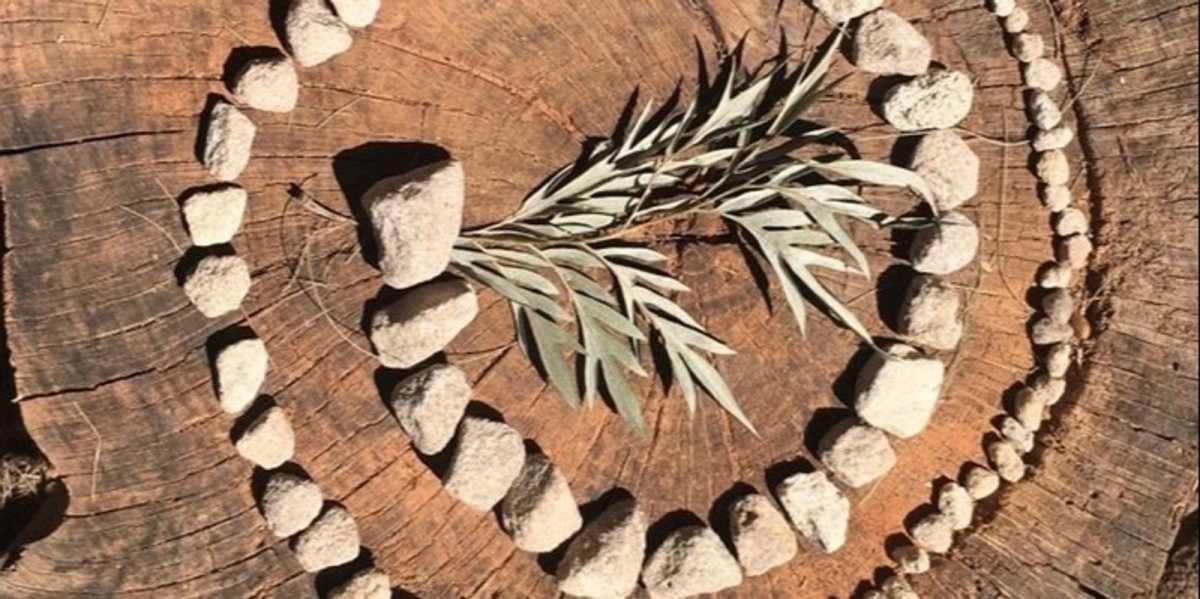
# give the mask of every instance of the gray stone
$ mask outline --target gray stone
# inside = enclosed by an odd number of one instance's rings
[[[375,19],[381,4],[379,0],[330,0],[331,5],[339,18],[347,25],[354,28],[362,28],[371,24]]]
[[[1029,14],[1024,8],[1016,7],[1009,15],[1003,18],[1003,27],[1006,33],[1011,35],[1024,32],[1028,27],[1030,20]]]
[[[526,457],[523,468],[500,504],[500,518],[502,526],[510,535],[518,548],[535,553],[549,552],[558,547],[582,527],[582,518],[566,477],[545,455],[531,454]]]
[[[1041,301],[1041,308],[1044,314],[1057,323],[1069,323],[1075,311],[1075,303],[1073,298],[1068,290],[1060,288],[1049,291],[1043,297]]]
[[[353,518],[345,508],[335,505],[330,507],[307,528],[294,539],[292,549],[301,566],[306,572],[313,573],[350,562],[357,558],[361,550],[359,532]]]
[[[453,437],[471,397],[472,389],[464,371],[452,365],[436,364],[406,378],[392,391],[391,408],[401,426],[409,436],[415,448],[424,455],[432,455],[442,451]]]
[[[587,524],[569,545],[557,569],[558,589],[567,595],[592,599],[623,599],[635,591],[646,548],[647,519],[633,498],[610,505],[598,518]]]
[[[910,537],[917,546],[931,553],[943,554],[949,551],[953,543],[954,527],[954,522],[951,517],[940,512],[936,512],[926,516],[916,523],[910,531]]]
[[[1055,252],[1057,260],[1075,270],[1082,270],[1086,268],[1094,248],[1092,242],[1086,234],[1078,234],[1056,240]]]
[[[276,537],[283,538],[289,537],[307,528],[319,515],[324,502],[322,492],[313,481],[283,472],[274,472],[268,480],[261,499],[261,509],[268,528]]]
[[[826,432],[819,443],[818,453],[823,464],[841,481],[854,488],[860,488],[869,484],[882,477],[896,465],[896,456],[884,432],[878,429],[861,423],[855,418],[847,418]]]
[[[776,495],[792,523],[804,538],[817,549],[825,553],[834,553],[846,543],[850,514],[850,502],[823,472],[795,474],[781,482],[776,489]]]
[[[953,210],[977,195],[980,169],[980,159],[956,133],[950,130],[938,130],[923,136],[915,148],[910,167],[926,181],[932,193],[936,208],[941,212]]]
[[[390,577],[385,573],[377,569],[372,568],[357,573],[349,580],[334,589],[327,599],[391,599],[392,593]]]
[[[228,256],[208,256],[200,260],[196,266],[186,279],[183,286],[185,294],[201,313],[208,318],[216,318],[239,309],[251,286],[250,269],[243,259],[235,255]]]
[[[1024,387],[1015,395],[1012,415],[1025,429],[1032,431],[1039,430],[1044,419],[1048,405],[1043,396],[1031,387]]]
[[[1035,151],[1042,152],[1053,150],[1060,150],[1067,147],[1074,140],[1075,134],[1074,130],[1066,124],[1061,124],[1051,129],[1037,132],[1034,136],[1032,142],[1032,147]]]
[[[1048,317],[1042,317],[1034,322],[1031,333],[1031,339],[1034,344],[1039,346],[1048,345],[1065,342],[1072,340],[1074,336],[1074,329],[1070,324],[1057,322]]]
[[[458,446],[446,472],[444,486],[449,494],[475,510],[488,511],[502,500],[520,473],[525,461],[525,451],[523,438],[516,430],[504,423],[468,416],[459,425]]]
[[[881,585],[881,589],[888,599],[919,599],[919,596],[905,577],[899,574],[893,574]]]
[[[931,418],[940,395],[945,371],[944,365],[938,360],[924,357],[912,347],[902,344],[893,344],[886,349],[887,355],[873,354],[859,373],[856,385],[855,409],[861,419],[875,427],[900,438],[910,438],[924,430]]]
[[[1060,150],[1050,150],[1040,154],[1035,167],[1037,178],[1048,186],[1066,185],[1070,180],[1070,163],[1065,153]]]
[[[245,411],[258,395],[266,376],[269,364],[269,358],[265,344],[261,339],[253,338],[238,341],[221,349],[217,354],[214,365],[217,393],[220,405],[224,412],[230,414],[239,414]]]
[[[730,532],[738,560],[747,576],[759,576],[792,560],[799,550],[795,535],[783,514],[773,505],[770,499],[760,494],[754,493],[739,499],[731,505],[729,514]]]
[[[1058,403],[1064,397],[1066,390],[1066,380],[1060,377],[1055,377],[1043,372],[1031,385],[1031,389],[1040,396],[1047,406],[1052,406]]]
[[[1073,198],[1070,188],[1065,185],[1042,185],[1040,193],[1043,205],[1049,210],[1054,213],[1058,213],[1070,208],[1073,202]]]
[[[1011,49],[1013,56],[1017,58],[1020,62],[1028,63],[1041,58],[1045,55],[1045,44],[1044,39],[1040,35],[1033,33],[1021,33],[1012,37],[1011,44]]]
[[[897,563],[896,569],[899,573],[913,575],[926,573],[931,567],[931,559],[929,553],[923,549],[914,545],[907,545],[901,545],[892,550],[890,557]]]
[[[1074,349],[1072,343],[1059,343],[1050,347],[1044,357],[1043,364],[1046,370],[1048,376],[1054,379],[1061,379],[1065,377],[1073,361]]]
[[[245,429],[235,443],[236,450],[243,458],[266,470],[277,468],[292,458],[294,454],[295,444],[294,432],[284,411],[277,406],[272,406],[257,416]]]
[[[1031,452],[1035,446],[1035,436],[1034,432],[1024,427],[1014,418],[1010,416],[1005,416],[1001,422],[1000,431],[1002,437],[1016,448],[1020,453],[1025,454]]]
[[[703,525],[684,526],[672,532],[648,558],[642,572],[642,580],[651,599],[680,599],[697,595],[716,593],[739,585],[742,580],[742,572],[736,559],[731,555],[715,532]]]
[[[1000,488],[1000,478],[997,473],[982,466],[972,464],[963,477],[962,484],[972,499],[979,501],[991,496]]]
[[[1022,74],[1024,83],[1029,88],[1048,92],[1052,91],[1060,85],[1063,79],[1063,73],[1060,67],[1052,61],[1043,57],[1022,65]]]
[[[852,50],[853,62],[862,71],[880,74],[920,75],[927,70],[932,56],[932,49],[928,40],[902,16],[885,9],[880,9],[863,16],[858,23],[854,34]]]
[[[405,289],[434,278],[447,269],[454,244],[461,229],[465,190],[463,168],[458,161],[448,160],[421,168],[405,174],[385,179],[372,186],[364,195],[363,204],[369,216],[379,253],[379,264],[385,284],[396,289]]]
[[[200,189],[188,194],[181,203],[181,213],[193,246],[202,247],[229,243],[240,228],[247,203],[247,192],[237,185],[228,184],[213,188]]]
[[[268,112],[283,113],[289,112],[295,108],[299,94],[299,79],[292,61],[282,56],[251,59],[239,70],[231,87],[231,91],[240,102],[254,109]]]
[[[256,125],[235,106],[221,99],[213,104],[208,115],[202,154],[202,163],[212,176],[221,181],[231,182],[237,179],[248,164],[251,156],[251,150],[257,131]]]
[[[1060,236],[1065,237],[1078,234],[1084,234],[1090,231],[1090,221],[1085,213],[1077,208],[1067,208],[1056,215],[1054,222],[1055,233]]]
[[[892,126],[901,131],[915,131],[929,129],[947,129],[955,126],[969,114],[973,101],[974,87],[967,74],[951,70],[933,70],[910,81],[898,84],[888,91],[883,102],[883,116]]]
[[[389,368],[407,369],[413,367],[445,348],[477,315],[478,305],[475,293],[464,280],[452,278],[424,284],[409,290],[396,302],[375,313],[372,318],[371,339],[382,365]]]
[[[829,21],[836,24],[843,23],[877,9],[883,5],[883,0],[811,0],[813,7]]]
[[[937,499],[937,507],[940,512],[949,518],[954,530],[964,530],[970,527],[974,512],[974,500],[964,487],[955,482],[949,482],[942,485],[939,489]]]
[[[1054,261],[1043,266],[1038,273],[1038,285],[1044,289],[1056,289],[1069,287],[1072,281],[1073,271],[1069,266]]]
[[[1007,482],[1014,483],[1025,477],[1026,467],[1017,448],[1007,441],[1003,440],[998,440],[990,443],[986,449],[989,460],[1000,478]]]
[[[897,331],[915,344],[938,350],[951,350],[957,347],[963,335],[964,329],[960,317],[962,294],[958,291],[934,277],[926,276],[917,276],[908,286],[906,297],[901,307]]]
[[[942,215],[938,223],[922,229],[915,234],[910,252],[910,260],[917,271],[928,274],[941,275],[950,274],[966,267],[976,258],[980,243],[980,236],[978,228],[969,218],[959,212],[950,212]]]
[[[1059,105],[1048,93],[1038,90],[1030,91],[1029,102],[1029,110],[1032,120],[1040,131],[1050,131],[1062,123],[1063,114]]]
[[[352,44],[353,38],[347,25],[335,15],[324,0],[292,0],[285,21],[285,33],[286,43],[297,63],[304,67],[316,66],[348,50]]]
[[[1004,18],[1012,14],[1017,9],[1016,0],[988,0],[988,7],[997,17]]]

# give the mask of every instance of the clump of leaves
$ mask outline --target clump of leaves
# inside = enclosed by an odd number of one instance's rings
[[[853,189],[862,184],[904,187],[927,200],[931,195],[922,179],[910,171],[886,164],[838,156],[798,159],[799,150],[837,135],[836,128],[808,126],[800,118],[829,87],[827,72],[842,35],[838,32],[801,66],[789,73],[785,61],[749,74],[735,51],[711,85],[702,72],[697,98],[680,108],[679,92],[656,110],[649,104],[632,124],[620,125],[615,136],[585,151],[578,161],[561,169],[528,195],[514,214],[500,222],[462,233],[452,260],[457,271],[500,294],[512,304],[520,345],[562,397],[573,406],[605,397],[639,434],[644,428],[641,405],[627,377],[648,375],[638,355],[649,342],[663,359],[664,379],[677,384],[691,414],[696,410],[698,390],[702,390],[750,430],[755,429],[709,357],[735,353],[672,298],[690,290],[667,270],[668,259],[636,234],[655,224],[698,214],[717,215],[745,246],[763,257],[777,278],[800,329],[805,330],[807,300],[870,344],[870,335],[850,309],[812,274],[815,267],[870,277],[865,255],[842,223],[843,218],[880,227],[906,223],[866,203]]]

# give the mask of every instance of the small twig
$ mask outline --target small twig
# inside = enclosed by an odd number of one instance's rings
[[[1007,139],[1008,135],[1007,126],[1004,131],[1005,139],[999,139],[987,136],[977,132],[961,127],[956,127],[955,130],[969,135],[979,139],[987,143],[1005,148],[1010,147],[1018,147],[1028,145],[1029,141],[1023,138],[1022,139],[1012,140]]]
[[[317,129],[321,129],[334,118],[360,101],[365,98],[362,96],[357,96],[332,112],[321,120],[315,127]]]
[[[244,45],[249,46],[253,45],[249,40],[234,29],[228,24],[224,24],[223,27],[232,35],[236,38]]]
[[[89,499],[94,499],[96,486],[96,482],[103,445],[103,439],[98,430],[90,419],[84,412],[77,402],[71,402],[76,410],[91,430],[96,439],[96,443],[93,455],[92,464],[90,488],[90,494]]]
[[[175,249],[180,256],[184,255],[185,253],[181,246],[177,243],[166,229],[143,214],[125,205],[121,205],[120,208],[130,213],[154,227],[163,234]]]
[[[372,352],[365,350],[349,337],[342,329],[343,325],[337,322],[325,306],[317,286],[309,286],[305,288],[311,293],[312,299],[336,333],[348,344],[360,353],[373,359],[375,356]],[[313,281],[312,263],[308,258],[307,247],[301,257],[301,260],[305,263],[309,279]]]

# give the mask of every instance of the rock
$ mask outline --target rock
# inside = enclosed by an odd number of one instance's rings
[[[570,544],[559,565],[556,574],[560,591],[568,595],[592,599],[622,599],[633,593],[636,588],[646,548],[647,520],[634,499],[628,499],[609,506],[598,518],[587,524]]]
[[[790,561],[797,555],[798,547],[794,533],[783,515],[766,496],[754,493],[739,499],[731,505],[729,515],[730,533],[738,559],[747,576],[758,576]]]
[[[1051,320],[1057,323],[1069,324],[1075,309],[1075,305],[1074,300],[1069,291],[1065,289],[1059,288],[1050,291],[1044,295],[1041,301],[1041,309]]]
[[[1014,405],[1012,415],[1025,429],[1032,431],[1039,430],[1045,416],[1045,412],[1048,405],[1044,398],[1031,387],[1023,387],[1017,394],[1014,400]]]
[[[976,257],[980,243],[979,229],[969,218],[959,212],[950,212],[942,215],[937,224],[922,229],[915,234],[910,252],[910,259],[914,268],[918,271],[927,274],[942,275],[950,274],[968,266]]]
[[[963,325],[960,316],[962,296],[958,291],[934,277],[926,276],[918,276],[908,285],[906,297],[902,305],[898,321],[898,332],[916,344],[938,350],[951,350],[957,347],[963,335]]]
[[[339,18],[347,25],[354,28],[362,28],[371,24],[375,19],[380,6],[380,0],[330,0],[331,5]]]
[[[1066,392],[1066,380],[1060,377],[1053,377],[1043,372],[1032,384],[1031,389],[1040,396],[1041,400],[1048,406],[1052,406],[1058,403],[1062,399]]]
[[[1024,8],[1016,7],[1009,15],[1003,18],[1003,27],[1006,33],[1013,35],[1024,32],[1028,28],[1030,17],[1028,13]]]
[[[902,545],[891,551],[891,557],[897,564],[897,571],[902,574],[922,574],[928,571],[931,566],[931,559],[929,554],[924,550],[914,545]]]
[[[1022,460],[1021,455],[1011,443],[1000,439],[989,444],[987,448],[988,457],[1000,478],[1007,482],[1014,483],[1019,481],[1025,476],[1026,466]]]
[[[294,66],[288,58],[281,56],[251,59],[238,71],[230,90],[240,102],[254,109],[268,112],[283,113],[292,111],[297,104],[299,93],[299,79]]]
[[[898,84],[888,91],[883,102],[883,116],[892,126],[901,131],[915,131],[929,129],[947,129],[955,126],[969,114],[973,100],[974,89],[971,80],[966,74],[952,70],[939,69],[933,70],[910,81]]]
[[[213,104],[207,117],[207,125],[203,144],[202,163],[212,176],[223,182],[232,182],[238,178],[249,162],[253,143],[257,130],[256,125],[235,106],[222,100]]]
[[[1040,152],[1044,152],[1054,150],[1060,150],[1067,147],[1073,141],[1075,134],[1074,130],[1065,124],[1061,124],[1051,129],[1037,132],[1034,137],[1031,144],[1034,150]]]
[[[1039,286],[1045,289],[1052,289],[1065,288],[1070,286],[1073,275],[1072,269],[1067,265],[1055,262],[1051,262],[1043,266],[1039,272],[1038,277],[1038,282]]]
[[[881,591],[874,589],[867,589],[860,597],[860,599],[887,599],[887,596]]]
[[[1028,63],[1041,58],[1045,55],[1045,44],[1044,39],[1040,35],[1033,33],[1021,33],[1012,37],[1011,44],[1011,49],[1013,56],[1017,58],[1020,62]]]
[[[209,318],[216,318],[239,309],[251,286],[251,281],[249,267],[243,259],[235,255],[227,256],[208,256],[200,260],[184,282],[183,289],[189,299],[203,315]]]
[[[1062,122],[1063,114],[1059,105],[1046,92],[1038,90],[1029,91],[1028,107],[1032,120],[1039,130],[1048,131],[1056,127]]]
[[[873,354],[860,372],[856,384],[855,410],[861,419],[875,427],[900,438],[910,438],[924,430],[932,415],[940,394],[945,368],[939,360],[924,357],[912,347],[902,344],[894,344],[887,348],[887,355]]]
[[[442,451],[453,437],[471,397],[472,389],[463,371],[457,367],[445,364],[436,364],[428,367],[402,381],[392,392],[391,408],[401,426],[409,436],[415,448],[424,455],[432,455]]]
[[[258,338],[239,340],[223,348],[218,352],[214,362],[215,382],[220,406],[226,414],[239,414],[245,411],[257,396],[265,379],[269,363],[269,358],[264,341]]]
[[[1073,339],[1074,335],[1074,329],[1070,324],[1057,322],[1048,317],[1043,317],[1034,322],[1031,333],[1031,339],[1035,346],[1050,345],[1069,341]]]
[[[1051,150],[1040,154],[1035,168],[1037,177],[1048,186],[1065,185],[1070,181],[1070,166],[1068,158],[1061,150]]]
[[[272,406],[256,417],[235,442],[236,451],[245,459],[266,470],[277,468],[292,458],[294,454],[295,441],[294,432],[284,411],[277,406]]]
[[[895,574],[888,577],[880,587],[888,599],[919,599],[919,596],[905,577],[899,574]]]
[[[843,23],[880,8],[883,4],[883,0],[811,0],[813,7],[829,21],[836,24]]]
[[[854,418],[847,418],[829,430],[822,438],[819,443],[818,453],[822,462],[838,479],[854,488],[860,488],[882,477],[896,465],[896,456],[884,432],[880,430],[863,424]]]
[[[331,591],[327,599],[391,599],[392,593],[390,577],[385,573],[377,569],[372,568],[357,573],[349,580]]]
[[[1162,599],[1182,599],[1200,596],[1198,592],[1200,585],[1200,546],[1194,526],[1189,532],[1186,528],[1181,528],[1175,546],[1171,551],[1164,571],[1153,596]],[[1190,518],[1194,523],[1194,518],[1185,517],[1185,522]],[[1191,511],[1193,517],[1196,511]]]
[[[1094,246],[1086,234],[1078,234],[1067,237],[1061,238],[1056,241],[1055,253],[1058,261],[1068,266],[1073,270],[1084,270],[1087,266]]]
[[[360,552],[360,536],[354,519],[344,507],[334,505],[330,507],[309,527],[298,535],[293,542],[292,549],[304,571],[311,573],[350,562],[357,558]]]
[[[372,186],[364,195],[363,204],[369,216],[379,253],[379,264],[385,284],[397,289],[405,289],[437,277],[448,267],[452,250],[461,228],[465,191],[464,177],[461,162],[447,160],[401,175],[385,179]]]
[[[441,350],[477,315],[478,305],[475,293],[463,279],[452,278],[424,284],[409,290],[396,302],[374,314],[371,329],[371,340],[384,367],[403,369],[412,368]]]
[[[931,553],[943,554],[949,551],[953,543],[954,525],[953,519],[949,516],[939,512],[935,512],[923,518],[913,526],[909,534],[915,545]]]
[[[1052,91],[1060,85],[1063,79],[1063,74],[1061,68],[1049,59],[1043,57],[1022,65],[1022,74],[1025,85],[1029,88],[1048,92]]]
[[[518,548],[535,553],[546,553],[558,547],[582,527],[582,517],[565,476],[545,455],[531,454],[526,457],[523,468],[500,504],[500,518],[502,526],[510,535]]]
[[[963,478],[963,486],[974,501],[979,501],[991,496],[999,489],[1000,483],[1000,478],[998,474],[993,471],[978,465],[972,465],[967,471]]]
[[[795,527],[815,548],[826,553],[833,553],[842,547],[846,541],[850,515],[850,503],[835,485],[821,472],[795,474],[781,482],[776,489],[776,496]]]
[[[1050,347],[1044,357],[1043,364],[1046,370],[1047,375],[1054,379],[1061,379],[1065,377],[1073,361],[1073,356],[1074,350],[1071,343],[1059,343]]]
[[[307,528],[320,514],[323,503],[323,496],[321,490],[313,481],[283,472],[274,472],[268,480],[261,499],[261,509],[268,528],[276,537],[283,538],[289,537]]]
[[[506,494],[521,471],[525,461],[525,451],[523,439],[517,431],[503,423],[469,416],[463,419],[459,427],[458,446],[445,475],[444,486],[448,493],[473,509],[484,511],[492,509]]]
[[[716,593],[739,585],[742,581],[742,573],[738,563],[726,548],[716,533],[705,525],[684,526],[672,532],[648,558],[642,572],[642,580],[651,599],[680,599],[697,595]]]
[[[1067,237],[1078,234],[1084,234],[1090,231],[1090,223],[1089,219],[1085,213],[1077,208],[1068,208],[1057,214],[1054,224],[1055,232],[1058,236]]]
[[[953,210],[977,195],[980,170],[980,159],[956,133],[950,130],[938,130],[930,133],[921,138],[914,151],[910,168],[923,178],[931,190],[936,208],[941,212]]]
[[[988,0],[988,7],[997,17],[1004,18],[1012,14],[1016,9],[1016,0]]]
[[[1072,194],[1069,188],[1065,185],[1042,185],[1041,190],[1042,204],[1049,210],[1054,213],[1058,213],[1069,208],[1073,202]]]
[[[974,500],[964,487],[955,482],[948,482],[939,488],[937,499],[938,511],[950,519],[953,529],[957,531],[969,528],[972,522],[974,510]]]
[[[858,23],[854,34],[852,50],[853,62],[862,71],[880,74],[920,75],[927,70],[932,56],[932,49],[928,40],[912,25],[900,15],[885,9],[880,9],[863,16]]]
[[[1035,446],[1035,436],[1033,432],[1023,426],[1015,419],[1009,416],[1005,416],[1002,421],[1000,430],[1001,436],[1022,454],[1031,452]]]
[[[244,189],[236,185],[229,184],[211,188],[198,189],[186,195],[181,204],[183,219],[193,246],[204,247],[229,243],[240,228],[247,203],[247,194]]]
[[[297,62],[303,67],[311,67],[322,63],[348,50],[353,41],[350,31],[346,24],[334,14],[324,0],[292,0],[285,21],[285,31],[286,45]]]

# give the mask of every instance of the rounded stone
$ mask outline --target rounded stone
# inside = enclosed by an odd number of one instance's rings
[[[916,131],[930,129],[948,129],[960,123],[969,113],[973,102],[974,88],[970,79],[965,73],[944,69],[937,69],[895,86],[888,91],[883,101],[882,115],[892,126],[901,131]]]
[[[627,597],[636,590],[639,573],[642,567],[646,546],[647,521],[645,515],[633,498],[611,504],[594,520],[588,523],[569,545],[556,570],[559,590],[567,595],[591,599],[615,599]]]
[[[896,455],[883,431],[861,423],[855,418],[847,418],[829,430],[819,442],[818,454],[823,464],[841,481],[854,488],[860,488],[880,479],[896,465]]]
[[[1059,104],[1044,91],[1038,90],[1030,90],[1028,98],[1028,107],[1031,119],[1040,131],[1048,131],[1060,125],[1063,119],[1063,114]]]
[[[980,243],[979,231],[975,223],[962,213],[952,212],[942,215],[937,224],[922,229],[915,235],[910,252],[910,260],[914,268],[919,272],[936,275],[946,275],[965,268],[976,258]]]
[[[1094,246],[1086,234],[1078,234],[1060,238],[1056,242],[1055,252],[1057,260],[1075,270],[1084,270],[1087,266]]]
[[[776,496],[794,526],[813,547],[827,554],[835,552],[843,546],[847,539],[851,509],[850,501],[823,472],[794,474],[780,483],[775,490]]]
[[[762,494],[753,493],[739,499],[731,505],[729,513],[730,532],[737,558],[747,576],[758,576],[786,563],[795,557],[798,551],[798,543],[784,515],[772,504],[771,500]]]
[[[1003,18],[1003,27],[1007,34],[1016,34],[1024,32],[1028,27],[1030,20],[1029,14],[1024,8],[1016,7],[1009,15]]]
[[[1039,430],[1044,419],[1047,403],[1042,395],[1030,387],[1023,387],[1014,398],[1014,407],[1012,415],[1020,424],[1028,430],[1034,431]]]
[[[299,79],[292,61],[285,57],[258,58],[247,61],[235,76],[231,91],[240,102],[254,109],[268,112],[283,113],[289,112],[295,108],[299,94]]]
[[[353,39],[347,25],[333,13],[325,0],[292,0],[285,19],[285,34],[286,44],[298,64],[304,67],[316,66],[348,50],[352,44]]]
[[[375,19],[381,4],[380,0],[330,0],[331,5],[339,18],[347,25],[354,28],[363,28],[371,24]]]
[[[948,482],[939,488],[937,499],[937,505],[939,512],[950,518],[953,530],[964,530],[970,527],[974,512],[974,500],[964,487],[955,482]]]
[[[1070,266],[1057,262],[1050,262],[1041,267],[1038,274],[1038,286],[1044,289],[1052,289],[1065,288],[1070,286],[1073,278],[1073,271]]]
[[[651,599],[681,599],[703,594],[714,594],[739,585],[743,579],[740,566],[714,531],[703,525],[691,525],[675,530],[650,554],[640,576]]]
[[[1073,359],[1074,349],[1072,343],[1058,343],[1050,347],[1047,351],[1043,359],[1043,364],[1046,370],[1047,375],[1056,379],[1061,379],[1065,377],[1072,363]]]
[[[264,342],[258,338],[249,338],[235,342],[219,350],[214,362],[215,382],[219,402],[222,409],[226,414],[240,414],[247,409],[258,395],[267,373],[269,365],[269,356]]]
[[[962,485],[974,500],[979,501],[991,496],[999,489],[1001,480],[997,473],[980,465],[972,464],[963,477]]]
[[[1048,130],[1040,130],[1035,134],[1031,144],[1033,149],[1038,152],[1044,152],[1054,150],[1060,150],[1066,148],[1074,140],[1075,134],[1074,130],[1066,124],[1060,124]]]
[[[904,575],[896,573],[888,577],[880,587],[887,599],[920,599],[918,594]]]
[[[951,350],[957,347],[963,335],[964,329],[960,316],[962,300],[962,293],[934,277],[922,275],[913,279],[909,286],[899,314],[897,331],[915,344],[938,350]]]
[[[919,75],[927,71],[932,55],[932,49],[928,40],[907,20],[892,11],[880,9],[863,16],[857,24],[853,37],[852,54],[855,65],[862,71],[879,74]]]
[[[1070,181],[1070,161],[1062,150],[1050,150],[1040,154],[1035,167],[1036,177],[1048,186],[1065,185]]]
[[[931,559],[929,553],[923,549],[914,545],[908,544],[898,546],[891,551],[890,558],[897,563],[896,570],[900,573],[913,575],[922,574],[928,571],[931,566]]]
[[[1065,378],[1055,377],[1047,373],[1043,373],[1036,378],[1031,387],[1039,396],[1044,403],[1048,406],[1056,405],[1066,395],[1067,385]]]
[[[938,360],[926,357],[911,346],[897,343],[886,347],[886,354],[873,353],[860,371],[856,382],[854,408],[860,418],[869,424],[890,434],[902,438],[911,438],[923,431],[931,419],[939,398],[946,367]]]
[[[186,279],[183,286],[184,293],[202,314],[209,318],[216,318],[239,309],[251,286],[251,279],[249,267],[243,259],[235,255],[226,256],[207,256],[200,260]]]
[[[916,523],[910,531],[910,537],[917,546],[931,553],[943,554],[949,551],[953,543],[954,529],[954,521],[947,515],[937,512],[926,516]]]
[[[1012,14],[1017,9],[1016,0],[987,0],[988,7],[997,17],[1004,18]]]
[[[407,377],[393,389],[390,406],[401,426],[408,435],[417,451],[426,455],[433,455],[443,450],[453,437],[471,397],[472,389],[465,373],[460,368],[446,364],[435,364]]]
[[[1089,233],[1090,223],[1088,216],[1081,210],[1077,208],[1068,208],[1057,214],[1054,220],[1054,225],[1055,233],[1062,237],[1068,237],[1073,235]]]
[[[1011,49],[1013,56],[1023,63],[1028,63],[1041,58],[1045,55],[1045,44],[1044,39],[1040,35],[1032,33],[1021,33],[1014,36],[1011,41]]]
[[[294,539],[292,549],[301,566],[306,572],[313,573],[350,562],[357,558],[361,551],[359,531],[352,517],[344,507],[334,505],[330,507],[314,522]]]
[[[295,446],[294,432],[284,411],[277,406],[272,406],[260,414],[250,422],[235,442],[235,447],[239,455],[266,471],[279,467],[293,457]]]
[[[248,199],[246,190],[237,185],[227,184],[214,187],[195,190],[187,194],[181,204],[181,213],[193,246],[202,247],[229,243],[240,228]]]
[[[207,116],[203,140],[202,163],[212,176],[220,181],[231,182],[237,179],[249,163],[253,144],[258,129],[253,121],[235,106],[221,99],[213,104]]]
[[[393,595],[390,578],[387,574],[377,569],[372,568],[357,573],[349,580],[332,590],[327,599],[390,599]]]
[[[261,509],[268,528],[276,537],[283,538],[289,537],[307,528],[319,515],[324,502],[322,492],[313,481],[283,472],[273,473],[265,486],[261,500]]]
[[[843,23],[880,8],[883,4],[884,0],[811,0],[812,7],[829,21],[835,24]]]
[[[520,473],[525,463],[526,455],[523,439],[515,429],[504,423],[468,416],[459,425],[457,448],[446,471],[443,488],[452,496],[475,510],[482,511],[490,510],[503,499]]]
[[[1005,416],[1001,422],[1000,431],[1001,436],[1023,454],[1031,452],[1035,446],[1035,433],[1021,425],[1016,419],[1010,416]]]
[[[1070,341],[1074,338],[1074,329],[1070,324],[1066,323],[1056,322],[1047,316],[1038,319],[1033,324],[1030,337],[1032,342],[1036,345],[1040,346],[1049,345]]]
[[[502,526],[510,535],[518,548],[535,553],[549,552],[558,547],[582,527],[583,521],[566,478],[560,470],[544,454],[529,454],[520,473],[501,502],[499,512]]]
[[[1041,196],[1043,205],[1053,213],[1058,213],[1070,207],[1074,201],[1069,187],[1065,185],[1043,185],[1041,188]]]
[[[1041,302],[1041,308],[1044,314],[1050,318],[1053,322],[1068,324],[1070,321],[1075,311],[1075,301],[1067,289],[1054,289],[1044,295]]]
[[[910,168],[923,178],[929,186],[937,209],[941,212],[953,210],[977,195],[980,175],[980,159],[959,135],[950,130],[939,130],[930,133],[921,138],[914,151]]]
[[[1020,481],[1026,475],[1026,467],[1017,448],[1007,441],[1003,440],[998,440],[990,443],[987,448],[987,453],[989,460],[1000,478],[1007,482],[1012,483]]]
[[[1022,74],[1025,85],[1029,88],[1048,92],[1052,91],[1060,85],[1063,79],[1063,73],[1060,67],[1052,61],[1043,57],[1022,65]]]

